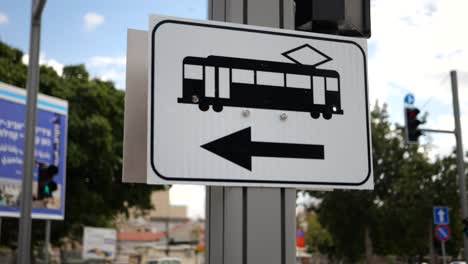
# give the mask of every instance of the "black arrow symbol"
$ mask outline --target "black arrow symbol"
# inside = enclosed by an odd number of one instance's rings
[[[255,142],[251,141],[251,127],[246,128],[238,131],[208,143],[201,146],[201,147],[238,165],[246,169],[251,170],[252,156],[263,157],[291,158],[308,159],[324,159],[324,145],[318,145],[295,144],[285,143]]]

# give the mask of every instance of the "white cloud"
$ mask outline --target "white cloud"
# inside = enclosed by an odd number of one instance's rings
[[[174,205],[184,205],[188,206],[188,216],[192,218],[204,218],[205,212],[205,187],[198,185],[172,185],[170,192],[170,203]]]
[[[103,71],[95,76],[101,80],[108,81],[114,81],[115,83],[119,83],[125,79],[125,73],[121,71],[119,71],[115,69],[110,69]],[[119,86],[118,88],[123,88]]]
[[[5,13],[1,12],[0,13],[0,25],[8,24],[9,20],[9,18]]]
[[[116,85],[117,88],[122,89],[124,88],[125,75],[126,57],[124,56],[108,57],[110,56],[94,56],[89,59],[86,64],[87,68],[89,69],[93,76],[102,80],[107,81],[113,81]]]
[[[372,37],[369,41],[370,52],[369,61],[369,84],[370,102],[374,103],[377,98],[381,102],[389,102],[391,118],[401,124],[403,116],[403,98],[406,93],[411,92],[416,96],[416,106],[421,107],[428,102],[423,111],[429,112],[428,123],[422,126],[437,129],[453,129],[452,102],[452,95],[450,85],[449,71],[454,69],[458,71],[459,81],[459,93],[465,149],[468,149],[468,93],[468,35],[461,33],[465,31],[463,21],[468,4],[466,0],[415,0],[411,1],[403,0],[374,0],[372,4]],[[452,151],[455,143],[453,135],[443,135],[431,133],[426,137],[432,140],[433,148],[430,152],[431,156],[438,155],[445,155]]]
[[[125,56],[115,57],[95,56],[96,57],[92,57],[89,62],[89,65],[93,67],[98,67],[117,66],[125,66],[126,62],[126,58]]]
[[[450,154],[454,150],[456,146],[456,142],[454,134],[429,133],[425,132],[431,142],[432,148],[429,153],[431,158],[434,158],[438,155],[442,157]],[[454,129],[454,118],[451,112],[447,114],[440,115],[435,118],[429,119],[425,127],[433,129],[453,131]],[[468,136],[468,113],[461,115],[462,137],[464,144],[464,149],[466,150],[468,146],[467,144]]]
[[[376,48],[369,61],[369,73],[371,102],[378,98],[382,101],[387,101],[389,97],[397,95],[402,97],[409,89],[422,101],[430,97],[444,104],[451,104],[451,98],[449,82],[440,87],[440,83],[452,68],[468,72],[468,36],[460,33],[464,31],[460,18],[464,17],[464,12],[468,7],[468,2],[461,0],[416,0],[412,1],[400,0],[375,0],[372,7],[372,30],[373,35],[369,45]],[[460,89],[461,94],[467,93],[466,84],[461,84]],[[464,100],[468,103],[468,95]]]
[[[61,76],[63,72],[64,65],[56,60],[51,58],[48,58],[45,53],[40,53],[39,62],[40,65],[46,65],[53,68],[57,73],[57,74]],[[28,54],[24,54],[22,58],[22,60],[23,64],[28,65],[29,61],[29,56]]]
[[[92,12],[88,12],[83,16],[84,27],[86,31],[93,31],[99,26],[104,23],[105,19],[104,16],[97,13]]]

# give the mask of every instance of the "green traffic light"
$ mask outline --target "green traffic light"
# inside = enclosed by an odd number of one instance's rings
[[[48,195],[49,193],[50,195],[50,191],[49,186],[46,185],[44,188],[44,193]]]

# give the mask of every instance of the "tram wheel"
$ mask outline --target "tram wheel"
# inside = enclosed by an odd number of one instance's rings
[[[216,112],[221,112],[223,110],[223,106],[219,104],[214,104],[213,106],[213,110]]]
[[[205,103],[200,103],[198,106],[201,111],[205,111],[209,110],[209,104]]]
[[[324,119],[328,120],[332,118],[332,113],[328,111],[326,112],[325,112],[322,114]]]
[[[318,119],[320,117],[320,113],[316,111],[311,111],[313,112],[310,112],[311,117],[314,119]]]

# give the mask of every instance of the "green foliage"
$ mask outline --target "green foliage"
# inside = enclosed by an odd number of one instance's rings
[[[25,87],[26,81],[26,73],[27,67],[20,62],[24,54],[20,50],[12,48],[5,44],[0,41],[0,80],[6,83],[17,86],[21,87]]]
[[[307,246],[307,251],[310,253],[320,252],[320,253],[328,255],[333,253],[334,247],[333,240],[329,232],[324,228],[322,226],[318,220],[318,216],[314,213],[312,213],[307,215],[307,231],[305,235],[305,242]]]
[[[123,136],[124,92],[116,89],[113,83],[90,78],[88,73],[83,65],[66,66],[61,77],[52,68],[44,66],[40,67],[40,92],[67,100],[69,104],[66,187],[66,198],[65,221],[58,221],[53,224],[53,238],[57,239],[63,235],[80,236],[84,225],[97,226],[108,226],[117,213],[125,213],[128,207],[134,206],[144,209],[150,209],[150,192],[161,187],[138,184],[125,184],[121,182],[122,166]],[[25,87],[27,67],[21,63],[22,52],[9,47],[5,44],[0,42],[0,81],[21,87]]]
[[[319,210],[319,219],[330,233],[333,239],[336,249],[336,258],[344,258],[348,260],[352,263],[356,263],[361,258],[364,251],[364,231],[369,222],[369,216],[370,212],[368,204],[370,199],[367,191],[362,193],[346,191],[335,191],[332,193],[326,194]]]
[[[377,102],[371,114],[373,157],[374,191],[336,190],[332,192],[312,194],[323,199],[318,212],[320,221],[332,236],[336,249],[336,255],[351,263],[363,259],[365,250],[365,229],[369,229],[374,253],[380,255],[396,255],[405,257],[426,255],[429,251],[428,242],[433,231],[432,214],[432,207],[436,205],[445,205],[450,207],[451,225],[454,234],[453,238],[447,244],[448,251],[453,255],[457,255],[462,243],[461,239],[462,230],[459,204],[457,189],[455,159],[451,156],[431,162],[426,152],[418,145],[405,145],[402,129],[389,123],[386,105],[380,106]]]
[[[450,156],[438,159],[435,163],[437,173],[432,177],[433,182],[431,195],[434,205],[448,205],[449,207],[451,239],[446,242],[447,253],[455,257],[459,253],[459,249],[463,248],[463,226],[460,206],[460,202],[458,182],[458,176],[456,164],[456,156],[454,152]],[[465,169],[467,166],[465,163]]]

